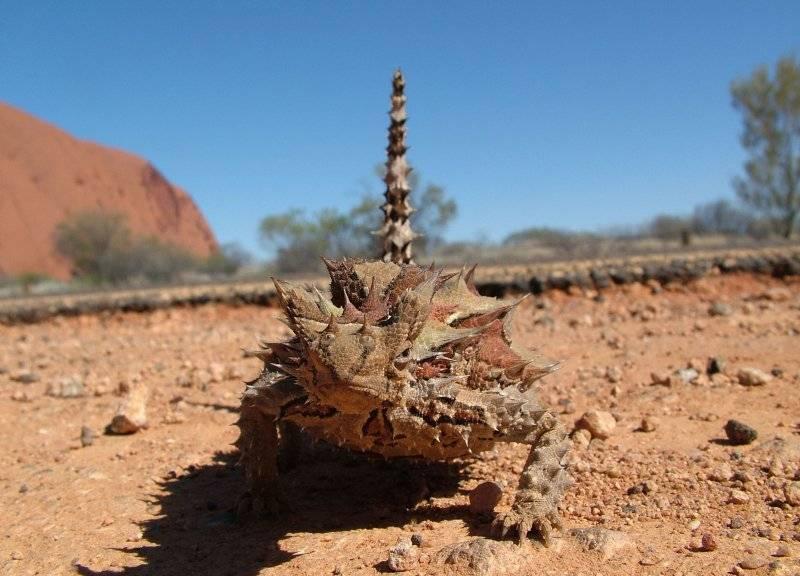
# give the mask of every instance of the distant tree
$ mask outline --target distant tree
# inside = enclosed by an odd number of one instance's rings
[[[693,212],[691,223],[692,231],[698,234],[712,234],[743,235],[748,234],[754,221],[753,217],[727,200],[722,199],[696,206]]]
[[[646,231],[649,235],[665,242],[669,241],[678,240],[684,245],[688,245],[691,240],[690,232],[691,230],[691,223],[689,219],[685,217],[665,214],[661,214],[653,218],[647,226]]]
[[[262,245],[275,254],[274,263],[278,271],[286,273],[304,272],[318,270],[321,264],[320,256],[333,258],[350,257],[373,258],[379,256],[382,245],[381,238],[375,234],[382,224],[381,199],[378,195],[367,194],[345,214],[334,208],[327,208],[311,215],[299,209],[293,209],[281,214],[268,215],[260,222],[259,233]],[[426,254],[442,243],[444,230],[458,210],[455,201],[447,197],[443,188],[430,183],[418,197],[420,206],[412,215],[415,230],[423,235],[414,242],[417,253]],[[418,185],[419,179],[415,176],[408,178],[413,190]]]
[[[744,128],[741,141],[750,156],[744,165],[746,177],[736,179],[734,185],[741,199],[766,216],[775,220],[783,237],[790,238],[794,229],[800,207],[800,65],[794,57],[784,57],[778,61],[773,78],[766,66],[759,67],[747,78],[733,82],[731,88],[734,105],[743,114]]]

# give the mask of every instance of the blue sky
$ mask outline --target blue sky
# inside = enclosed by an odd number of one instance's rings
[[[167,177],[190,192],[222,241],[237,241],[258,252],[257,227],[261,217],[292,208],[350,207],[366,190],[382,191],[372,169],[384,159],[391,73],[399,65],[407,76],[410,160],[426,181],[442,184],[459,203],[460,214],[446,236],[466,240],[481,234],[498,241],[513,230],[542,225],[575,229],[593,229],[638,223],[659,212],[688,212],[697,203],[733,195],[730,184],[745,158],[738,141],[741,122],[728,96],[730,81],[786,54],[800,55],[800,1],[598,2],[201,2],[22,2],[0,1],[0,99],[60,126],[76,136],[132,151],[151,160]]]

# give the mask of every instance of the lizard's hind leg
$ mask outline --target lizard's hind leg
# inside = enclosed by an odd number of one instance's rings
[[[558,514],[558,506],[565,490],[572,482],[562,463],[569,446],[566,431],[556,416],[547,411],[537,410],[526,413],[527,423],[518,428],[518,434],[503,439],[515,442],[521,442],[532,445],[522,474],[520,478],[516,495],[511,510],[498,516],[493,523],[493,531],[502,538],[514,530],[517,532],[518,540],[521,544],[531,530],[535,530],[546,545],[550,543],[553,528],[560,529],[561,523]]]

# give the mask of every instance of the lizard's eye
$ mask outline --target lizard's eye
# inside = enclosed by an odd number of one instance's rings
[[[335,339],[335,335],[331,333],[327,332],[325,333],[324,333],[320,336],[320,340],[321,344],[326,345],[330,345]]]
[[[369,334],[363,334],[359,336],[359,341],[361,345],[365,350],[370,351],[375,348],[375,340],[373,336]]]

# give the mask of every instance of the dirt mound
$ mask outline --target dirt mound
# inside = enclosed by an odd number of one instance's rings
[[[87,210],[101,210],[125,214],[133,233],[154,236],[182,247],[199,256],[207,256],[217,248],[216,240],[204,217],[187,193],[168,182],[151,163],[131,154],[74,138],[63,131],[9,105],[0,102],[0,276],[11,276],[29,272],[38,272],[61,278],[69,277],[69,263],[55,253],[53,242],[54,229],[67,215]]]

